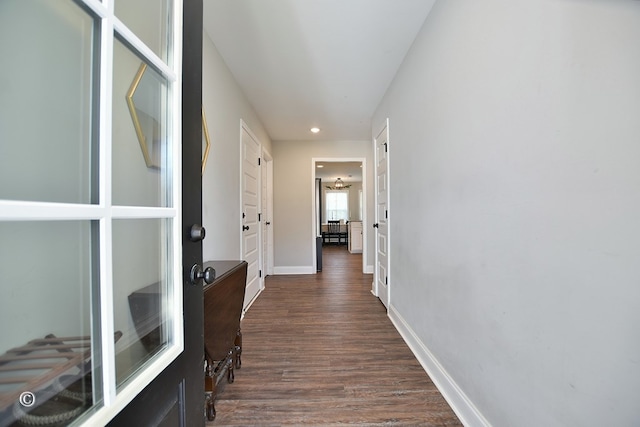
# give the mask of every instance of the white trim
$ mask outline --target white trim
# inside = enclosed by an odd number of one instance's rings
[[[144,57],[145,62],[147,62],[159,71],[170,82],[174,82],[178,79],[179,68],[181,68],[181,55],[176,55],[180,58],[176,58],[175,53],[182,50],[173,48],[174,60],[173,58],[174,66],[172,67],[168,65],[136,35],[124,24],[116,17],[113,17],[113,23],[114,29],[117,34],[125,40]],[[182,23],[180,23],[180,30],[182,30]],[[178,36],[181,38],[182,33]]]
[[[393,305],[389,303],[389,308],[388,315],[393,324],[442,395],[449,404],[462,423],[468,427],[491,427],[489,423],[442,366],[424,343],[419,338],[407,323],[397,311]]]
[[[274,254],[273,231],[273,157],[268,151],[263,148],[262,153],[263,167],[265,172],[266,182],[262,183],[266,188],[266,201],[267,205],[262,212],[262,221],[266,223],[268,220],[271,224],[265,228],[261,224],[261,229],[266,229],[266,236],[262,236],[262,244],[267,246],[267,252],[268,256],[266,262],[262,259],[263,275],[263,284],[266,276],[273,274]]]
[[[362,271],[365,275],[367,272],[368,245],[369,233],[367,210],[368,200],[367,195],[368,191],[367,190],[367,163],[366,158],[363,158],[362,163],[362,206],[363,204],[362,213]]]
[[[260,288],[256,294],[242,311],[241,316],[241,320],[243,319],[246,313],[264,290],[264,288]]]
[[[115,206],[111,208],[113,218],[143,218],[147,219],[158,218],[174,218],[179,219],[181,214],[181,209],[175,208],[143,207]],[[174,203],[178,206],[176,202],[181,202],[181,197],[176,197],[175,196]],[[181,185],[180,181],[176,183],[175,175],[172,185]],[[175,174],[181,171],[179,167],[178,170],[173,172]],[[181,159],[180,154],[177,159]]]
[[[99,204],[104,207],[110,207],[112,202],[112,149],[113,145],[112,126],[112,115],[114,52],[114,30],[113,26],[114,14],[114,1],[105,2],[108,13],[103,17],[101,24],[100,78],[99,123]],[[104,218],[100,220],[100,288],[100,347],[103,370],[102,386],[105,411],[109,411],[116,402],[116,379],[114,331],[113,272],[112,254],[113,250],[112,233],[112,220],[109,209],[105,209]],[[92,307],[92,324],[94,324],[93,315],[97,311]]]
[[[274,275],[286,275],[307,274],[316,274],[315,266],[274,266]]]

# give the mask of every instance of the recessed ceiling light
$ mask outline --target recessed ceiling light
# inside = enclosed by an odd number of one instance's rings
[[[321,130],[317,127],[314,127],[309,130],[313,133],[317,133]]]
[[[317,164],[317,168],[323,168],[324,166],[325,165]]]

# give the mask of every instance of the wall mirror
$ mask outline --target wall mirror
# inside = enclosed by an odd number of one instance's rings
[[[161,159],[161,142],[163,138],[161,125],[164,121],[161,115],[163,107],[160,97],[163,91],[161,87],[161,83],[154,78],[153,73],[147,72],[148,67],[146,63],[142,63],[139,68],[126,95],[127,104],[131,115],[135,130],[146,165],[150,168],[159,168]]]
[[[137,72],[126,95],[127,104],[134,126],[137,138],[146,164],[148,168],[159,168],[161,163],[161,155],[163,147],[164,134],[162,126],[163,120],[162,113],[165,108],[162,101],[162,83],[156,79],[153,72],[148,72],[148,67],[146,63],[142,63]],[[202,108],[202,126],[203,130],[202,147],[202,157],[201,174],[204,174],[211,144],[204,108]]]
[[[202,162],[201,175],[204,175],[204,173],[210,149],[210,144],[211,146],[210,139],[206,118],[204,107],[202,107],[202,126],[203,130],[202,151]]]

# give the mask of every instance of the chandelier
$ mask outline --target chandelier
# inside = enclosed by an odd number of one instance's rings
[[[337,179],[334,184],[334,186],[326,186],[327,189],[334,190],[339,190],[346,189],[352,186],[350,185],[352,184],[346,184],[340,179],[342,178],[337,178]]]

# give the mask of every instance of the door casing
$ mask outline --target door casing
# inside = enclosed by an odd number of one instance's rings
[[[312,232],[311,240],[312,252],[312,268],[313,274],[317,274],[317,250],[316,243],[317,231],[316,208],[316,177],[317,163],[342,162],[361,162],[362,166],[362,181],[363,203],[362,221],[363,223],[363,241],[362,264],[362,272],[365,273],[367,272],[366,264],[368,256],[367,244],[368,232],[364,225],[368,223],[367,218],[367,163],[365,157],[338,157],[334,158],[311,158],[311,165],[312,170],[311,177],[312,215],[311,214]]]

